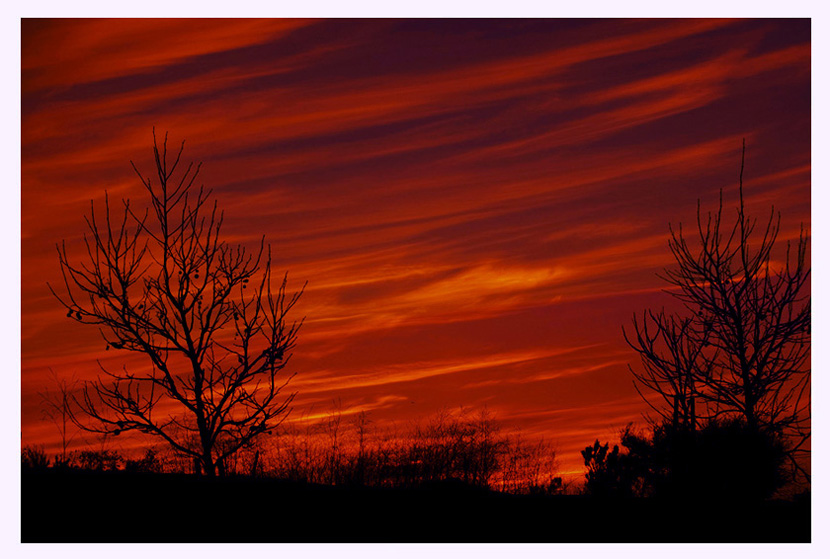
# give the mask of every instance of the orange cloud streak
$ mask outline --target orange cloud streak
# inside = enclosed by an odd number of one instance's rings
[[[597,438],[610,438],[644,411],[625,365],[633,360],[619,329],[645,307],[666,305],[656,273],[673,263],[665,245],[669,223],[694,223],[697,201],[711,209],[723,187],[726,201],[734,199],[742,138],[747,141],[746,192],[748,208],[763,217],[772,203],[784,215],[782,241],[797,236],[800,224],[810,225],[810,21],[689,19],[632,21],[230,20],[24,20],[22,54],[22,430],[24,443],[56,444],[55,434],[41,416],[38,392],[48,385],[49,371],[93,379],[102,356],[108,366],[146,367],[138,357],[104,349],[98,332],[71,324],[45,285],[61,285],[54,244],[65,238],[71,258],[81,255],[82,214],[108,197],[143,203],[144,194],[128,162],[150,171],[150,131],[170,131],[171,147],[187,138],[185,156],[204,161],[202,178],[225,211],[224,234],[229,242],[255,246],[263,235],[272,245],[277,270],[289,269],[292,288],[310,282],[297,311],[307,317],[291,369],[297,371],[294,421],[325,416],[337,400],[344,415],[368,412],[376,423],[414,420],[446,406],[488,407],[512,429],[557,441],[564,471],[581,472],[579,450]]]

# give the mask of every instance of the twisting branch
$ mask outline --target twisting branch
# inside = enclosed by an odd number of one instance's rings
[[[84,242],[85,254],[79,263],[70,258],[65,241],[57,246],[64,290],[50,289],[67,310],[67,316],[79,323],[98,325],[107,349],[130,351],[147,357],[147,366],[138,371],[103,369],[98,381],[87,384],[76,402],[85,417],[74,416],[77,424],[88,431],[115,435],[133,430],[164,439],[173,448],[196,459],[207,475],[215,475],[225,459],[276,425],[286,416],[294,394],[282,395],[291,376],[284,374],[302,322],[289,322],[288,317],[303,291],[287,295],[287,273],[278,285],[272,285],[271,253],[263,238],[255,252],[227,244],[219,237],[224,215],[203,186],[195,186],[201,164],[180,166],[184,142],[168,163],[167,135],[160,146],[153,132],[153,150],[156,177],[145,176],[132,164],[149,197],[149,208],[137,213],[128,199],[117,213],[105,195],[103,213],[91,205]]]

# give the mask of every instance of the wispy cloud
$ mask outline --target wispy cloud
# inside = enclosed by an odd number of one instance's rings
[[[810,225],[810,33],[809,20],[335,20],[24,20],[22,52],[22,317],[24,440],[46,436],[35,397],[50,367],[92,378],[103,347],[99,334],[70,323],[45,286],[60,281],[54,244],[64,238],[71,258],[81,255],[82,216],[92,199],[129,197],[139,205],[144,194],[128,162],[151,170],[150,131],[169,132],[171,147],[187,139],[185,156],[204,161],[202,178],[225,211],[225,239],[254,247],[263,235],[272,245],[275,268],[290,270],[291,288],[310,282],[297,310],[306,317],[295,359],[297,402],[318,412],[340,396],[346,413],[366,410],[379,420],[406,420],[448,404],[488,405],[515,426],[559,440],[565,454],[637,417],[643,407],[630,383],[620,326],[646,305],[661,305],[659,271],[672,262],[665,244],[669,223],[694,223],[698,200],[704,210],[735,194],[743,138],[747,143],[745,186],[748,208],[765,216],[772,203],[783,215],[782,241]],[[104,355],[111,364],[142,364],[112,350]],[[578,470],[578,453],[565,466]]]

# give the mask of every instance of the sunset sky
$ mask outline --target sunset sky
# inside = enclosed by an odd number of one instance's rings
[[[556,443],[563,473],[582,472],[580,450],[597,438],[612,441],[627,422],[640,422],[646,407],[633,387],[628,365],[638,365],[621,332],[636,312],[674,304],[656,274],[673,263],[667,244],[669,224],[693,226],[698,199],[704,210],[716,208],[720,188],[728,204],[736,198],[742,139],[746,140],[745,192],[749,211],[764,219],[772,203],[782,214],[781,242],[797,238],[801,223],[810,229],[811,147],[811,32],[808,20],[29,20],[22,24],[22,442],[57,450],[59,432],[43,418],[39,392],[49,388],[50,369],[63,378],[94,379],[98,360],[116,367],[135,358],[125,352],[107,351],[97,329],[72,322],[46,285],[61,283],[55,244],[65,239],[70,253],[79,252],[90,200],[129,198],[143,207],[145,194],[129,163],[151,172],[153,127],[175,145],[186,139],[185,158],[203,162],[201,178],[225,212],[224,239],[254,247],[263,234],[271,245],[277,271],[289,271],[289,289],[309,282],[294,315],[305,320],[289,370],[299,373],[289,386],[298,393],[291,418],[313,417],[339,407],[346,416],[364,410],[376,425],[412,422],[446,408],[487,409],[509,429]]]

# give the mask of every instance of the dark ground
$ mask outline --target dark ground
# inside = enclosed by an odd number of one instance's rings
[[[381,489],[318,486],[264,479],[230,478],[211,480],[184,475],[43,470],[22,472],[22,542],[27,543],[209,543],[349,543],[480,543],[498,542],[591,543],[607,542],[680,543],[703,542],[810,542],[810,500],[758,502],[750,506],[722,503],[694,506],[647,500],[605,501],[583,496],[511,496],[468,487],[460,483],[440,483],[418,489]]]

